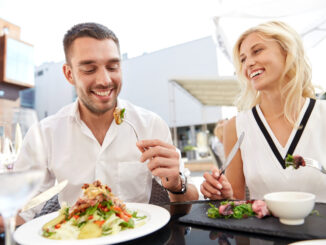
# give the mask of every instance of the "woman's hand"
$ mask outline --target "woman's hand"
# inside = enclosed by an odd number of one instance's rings
[[[212,169],[212,173],[205,172],[203,176],[205,180],[203,182],[200,187],[200,190],[204,197],[213,200],[230,199],[234,199],[233,194],[233,190],[231,185],[225,175],[220,175],[220,170],[215,167]]]

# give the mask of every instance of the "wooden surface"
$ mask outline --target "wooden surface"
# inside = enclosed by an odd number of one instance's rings
[[[203,159],[187,161],[185,161],[185,167],[187,168],[192,172],[197,172],[210,171],[213,166],[215,166],[211,158],[203,158]]]

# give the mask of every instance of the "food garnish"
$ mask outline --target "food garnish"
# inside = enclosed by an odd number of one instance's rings
[[[306,166],[306,163],[303,157],[298,155],[291,156],[293,155],[289,154],[288,154],[286,158],[285,163],[286,168],[290,166],[291,166],[295,169],[297,169],[301,166]]]
[[[113,113],[116,124],[119,125],[123,122],[125,110],[125,108],[121,108],[123,109],[116,107]]]
[[[71,207],[63,206],[59,212],[58,216],[44,225],[42,228],[44,237],[51,239],[63,240],[68,239],[84,239],[93,238],[115,234],[122,230],[135,228],[135,221],[147,218],[144,216],[138,217],[137,212],[132,212],[128,211],[125,204],[112,193],[110,188],[106,185],[101,184],[101,182],[97,180],[91,184],[84,184],[82,188],[83,190],[83,196]]]
[[[247,218],[253,216],[257,216],[255,217],[261,218],[265,216],[270,215],[270,213],[265,202],[261,200],[257,200],[251,201],[247,200],[249,201],[222,201],[219,206],[219,207],[214,206],[213,204],[209,203],[210,207],[207,212],[207,216],[210,218],[223,218],[227,219],[232,218],[238,219]]]

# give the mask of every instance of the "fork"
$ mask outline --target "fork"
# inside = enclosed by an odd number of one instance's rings
[[[312,167],[318,170],[324,174],[326,174],[326,170],[319,162],[314,159],[310,158],[304,158],[304,160],[306,164],[306,166]]]
[[[124,122],[126,122],[130,127],[131,125],[131,127],[133,130],[135,134],[137,141],[139,141],[139,137],[135,129],[135,126],[129,121],[124,118],[123,121]]]

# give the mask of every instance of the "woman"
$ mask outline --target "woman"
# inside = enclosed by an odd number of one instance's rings
[[[228,167],[225,176],[219,177],[219,169],[213,169],[212,174],[204,173],[205,180],[201,186],[201,191],[205,197],[213,199],[245,199],[245,186],[248,186],[251,199],[262,199],[265,193],[277,191],[304,191],[316,194],[317,201],[326,202],[326,176],[315,169],[308,167],[301,167],[295,170],[291,167],[285,168],[285,159],[288,154],[301,156],[315,159],[325,166],[326,162],[326,128],[323,123],[326,119],[326,101],[314,100],[315,95],[311,80],[311,70],[306,57],[300,37],[294,30],[285,23],[273,21],[262,24],[252,28],[243,33],[235,44],[233,55],[236,71],[243,88],[237,103],[240,113],[229,121],[224,130],[224,140],[225,154],[228,155],[241,132],[245,132],[245,137],[240,149]]]
[[[223,139],[223,129],[225,124],[227,123],[228,119],[222,119],[217,122],[214,129],[214,136],[211,144],[212,148],[216,154],[221,160],[223,163],[225,160],[224,152]]]

